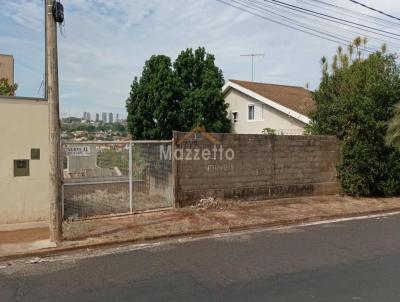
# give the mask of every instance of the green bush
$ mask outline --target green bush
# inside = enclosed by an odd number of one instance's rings
[[[329,72],[327,60],[323,58],[323,76],[319,87],[314,94],[316,109],[311,115],[310,130],[312,134],[333,135],[337,136],[340,142],[340,160],[338,164],[338,175],[344,190],[348,194],[365,196],[378,195],[388,196],[400,193],[400,152],[385,143],[385,137],[389,122],[394,114],[394,106],[400,99],[400,71],[396,61],[396,56],[392,54],[386,54],[384,50],[365,56],[359,50],[354,56],[352,50],[355,46],[349,46],[349,53],[344,53],[340,47]]]
[[[17,84],[10,84],[7,78],[0,78],[0,96],[14,96],[18,86]]]
[[[276,130],[271,128],[264,128],[262,132],[264,134],[270,135],[274,135],[276,134]]]

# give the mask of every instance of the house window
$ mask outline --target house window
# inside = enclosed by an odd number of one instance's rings
[[[248,108],[248,120],[255,120],[255,106],[253,105],[249,105]]]
[[[233,122],[236,123],[238,122],[238,112],[234,112],[232,113],[233,115]]]

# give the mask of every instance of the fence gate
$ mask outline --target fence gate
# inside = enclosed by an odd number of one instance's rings
[[[64,184],[63,189],[64,211],[64,219],[70,219],[83,218],[92,216],[134,212],[152,209],[170,207],[174,206],[173,189],[172,159],[164,155],[171,151],[172,141],[131,141],[129,142],[78,142],[63,143],[63,168]]]

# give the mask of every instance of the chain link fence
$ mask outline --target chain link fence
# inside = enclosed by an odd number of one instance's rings
[[[130,142],[101,142],[63,143],[63,168],[64,184],[63,188],[64,214],[65,219],[74,219],[100,215],[127,213],[174,206],[172,162],[171,158],[167,156],[162,156],[163,152],[171,152],[172,141],[132,141]]]

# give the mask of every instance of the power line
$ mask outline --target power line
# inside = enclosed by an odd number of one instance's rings
[[[321,13],[305,9],[305,8],[296,6],[292,7],[288,4],[280,1],[272,0],[216,0],[219,2],[250,14],[268,21],[306,34],[312,36],[341,45],[346,46],[352,43],[354,36],[349,38],[346,34],[354,33],[359,36],[364,36],[373,40],[387,41],[381,40],[375,36],[368,36],[363,32],[369,32],[375,35],[384,37],[399,41],[399,38],[387,35],[378,29],[374,30],[370,30],[368,26],[347,20],[342,21],[338,18]],[[329,27],[328,21],[343,25],[347,28],[339,27],[335,28],[334,33],[322,27]],[[374,46],[370,44],[368,47],[364,45],[363,50],[369,53],[375,52],[379,50],[379,46]],[[362,31],[363,33],[352,31],[351,28]],[[297,18],[305,18],[303,23]],[[287,17],[288,15],[296,16],[294,18]],[[309,17],[318,19],[312,21]],[[307,1],[315,1],[325,3],[322,1],[312,0]],[[318,20],[319,19],[325,20],[326,22]],[[367,27],[367,29],[361,27],[363,26]],[[343,32],[342,36],[339,31]],[[394,33],[386,32],[395,35]],[[358,25],[352,25],[354,23]]]
[[[348,0],[351,2],[359,5],[368,9],[376,12],[386,16],[390,18],[395,19],[400,21],[400,18],[394,16],[377,9],[374,8],[366,5],[357,1],[353,0]]]
[[[314,7],[317,7],[322,9],[326,9],[334,13],[338,13],[338,10],[343,15],[362,21],[368,21],[380,26],[400,26],[400,23],[370,15],[360,12],[343,7],[330,3],[320,0],[297,0],[297,1],[305,3]]]
[[[400,34],[398,34],[373,27],[355,22],[340,18],[335,17],[327,14],[322,13],[312,10],[301,7],[284,2],[276,0],[262,0],[265,2],[272,3],[272,4],[280,6],[293,10],[314,15],[318,15],[326,18],[351,24],[354,26],[358,26],[366,28],[365,31],[368,31],[373,30],[377,32],[382,32],[391,35],[395,36],[400,37]]]
[[[400,24],[396,22],[389,20],[366,14],[361,12],[355,11],[351,9],[343,7],[321,0],[308,0],[311,1],[323,4],[327,6],[331,7],[344,11],[364,16],[368,18],[374,19],[378,21],[379,21],[396,26],[399,26]]]
[[[286,22],[293,24],[294,24],[305,29],[311,30],[317,32],[317,33],[326,35],[331,37],[332,38],[340,38],[340,36],[339,35],[335,35],[332,33],[325,31],[321,31],[305,25],[302,25],[305,23],[300,22],[288,17],[263,8],[257,9],[247,5],[243,4],[242,3],[243,6],[256,10],[264,12],[268,12],[268,15],[277,16],[287,20]],[[242,2],[247,0],[230,0],[234,2],[242,1]],[[250,1],[252,0],[248,0],[246,1]]]
[[[336,32],[332,32],[313,27],[308,24],[289,17],[286,15],[293,15],[297,17],[302,17],[307,19],[307,16],[297,14],[289,11],[285,11],[285,15],[280,14],[274,11],[275,10],[282,11],[282,8],[278,7],[271,7],[267,4],[261,1],[255,0],[230,0],[235,2],[240,1],[245,1],[246,3],[250,2],[257,6],[257,10],[265,11],[268,15],[277,16],[283,19],[290,21],[285,21],[294,24],[300,27],[314,31],[321,34],[326,34],[331,37],[336,38],[340,38],[347,42],[350,38],[340,35]],[[368,38],[373,39],[379,40],[383,42],[387,42],[386,41],[366,34],[342,28],[338,28],[338,30],[343,31],[347,33],[351,33],[354,38],[354,34],[359,36],[362,35]],[[327,22],[322,24],[320,20],[311,20],[313,25],[317,22],[323,26],[328,26]],[[242,4],[243,5],[249,8],[255,9],[255,8]],[[348,27],[349,25],[342,23],[338,23]],[[332,22],[331,20],[324,18],[326,20]],[[356,28],[360,29],[365,31],[357,26]],[[320,17],[314,16],[312,16],[318,18]],[[265,8],[268,7],[269,9]]]
[[[247,5],[245,4],[240,4],[248,8],[266,13],[269,15],[273,16],[277,16],[288,21],[284,21],[290,23],[302,28],[313,31],[319,34],[325,35],[331,38],[338,39],[339,39],[347,44],[349,43],[350,39],[347,37],[342,36],[336,33],[333,33],[325,30],[325,31],[321,30],[311,27],[305,23],[298,21],[278,13],[276,13],[267,9],[263,7],[259,8],[255,8]],[[254,0],[230,0],[237,3],[239,2],[237,1],[248,2],[257,2]],[[369,49],[371,53],[375,50]]]
[[[346,36],[346,33],[355,33],[359,36],[364,36],[371,39],[369,40],[379,40],[379,38],[365,35],[364,33],[356,32],[343,28],[336,28],[336,32],[330,32],[324,28],[316,27],[314,26],[318,20],[307,20],[314,23],[305,23],[295,19],[287,17],[288,14],[300,16],[296,13],[286,11],[286,7],[281,8],[277,6],[269,7],[265,0],[216,0],[219,2],[237,9],[263,19],[311,36],[317,37],[324,40],[347,47],[348,45],[353,43],[354,36],[350,37]],[[362,48],[365,52],[372,53],[380,50],[379,46],[370,44],[368,47],[364,45]],[[324,18],[310,14],[311,17],[320,18],[332,22],[338,23],[340,21],[332,20],[328,18]],[[366,31],[365,29],[347,24],[339,23],[344,25],[347,27],[354,27],[359,30]],[[388,36],[380,33],[374,32],[372,33],[385,36],[399,41],[400,39]],[[285,16],[274,11],[268,10],[267,7],[274,10],[285,12]],[[345,35],[340,35],[337,31],[344,31]],[[307,19],[308,13],[307,13],[302,17]],[[329,24],[324,23],[323,26],[329,26]],[[386,42],[384,39],[380,41]]]
[[[343,41],[339,39],[331,38],[326,37],[326,36],[307,31],[308,30],[303,30],[299,28],[267,17],[263,15],[258,14],[251,11],[242,7],[235,5],[224,0],[215,0],[217,1],[224,4],[235,8],[242,11],[266,20],[286,27],[315,37],[317,37],[327,41],[333,42],[333,43],[347,46],[352,41]]]

